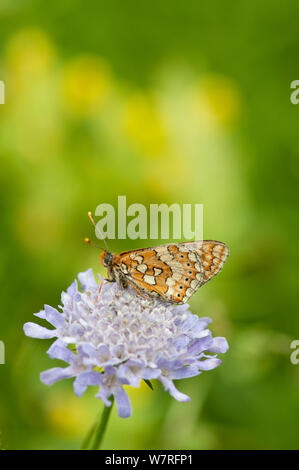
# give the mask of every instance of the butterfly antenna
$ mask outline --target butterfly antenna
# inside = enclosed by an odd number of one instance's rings
[[[92,246],[100,249],[104,251],[105,251],[105,248],[102,247],[98,245],[93,243],[90,239],[86,237],[85,239],[84,237],[84,242]]]
[[[95,223],[91,212],[89,210],[88,215],[88,216],[92,223],[96,229],[96,231],[98,231],[101,235],[103,241],[107,251],[110,251],[103,235],[101,231],[97,228]],[[90,244],[92,243],[90,242],[86,242]]]

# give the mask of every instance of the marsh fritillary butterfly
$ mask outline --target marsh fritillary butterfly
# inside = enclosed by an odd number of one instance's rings
[[[193,294],[203,285],[214,277],[222,268],[229,254],[229,250],[225,243],[210,240],[186,242],[174,244],[167,244],[154,247],[137,249],[114,254],[107,250],[103,251],[100,256],[100,263],[107,269],[108,281],[115,282],[125,288],[130,284],[142,296],[148,298],[157,298],[175,304],[182,304],[188,301]],[[85,241],[90,244],[89,239]],[[92,221],[91,213],[89,215]]]

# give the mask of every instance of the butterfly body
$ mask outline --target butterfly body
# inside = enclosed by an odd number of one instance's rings
[[[156,247],[144,248],[122,252],[118,254],[113,254],[106,250],[100,255],[100,262],[107,270],[107,281],[117,282],[125,289],[130,283],[138,293],[147,298],[155,298],[176,304],[183,304],[204,284],[217,274],[221,269],[229,253],[228,248],[223,242],[209,241],[187,242],[162,245]]]

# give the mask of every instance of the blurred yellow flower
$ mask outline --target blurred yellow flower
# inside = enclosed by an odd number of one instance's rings
[[[20,30],[10,38],[5,47],[4,65],[8,70],[10,75],[10,80],[22,87],[26,82],[34,80],[34,79],[39,80],[41,76],[46,74],[51,66],[55,55],[54,47],[47,35],[42,30],[34,28]],[[12,87],[11,82],[9,87]]]
[[[77,57],[70,61],[65,67],[63,74],[63,96],[66,108],[73,114],[82,117],[95,114],[101,109],[111,87],[112,82],[108,67],[103,61],[96,56],[87,55],[85,56]]]
[[[168,151],[164,153],[164,158],[157,161],[153,167],[150,161],[144,161],[143,166],[143,186],[145,190],[156,197],[161,200],[177,200],[178,196],[178,186],[184,189],[184,193],[186,196],[187,189],[190,184],[190,171],[188,166],[185,162],[189,159],[183,153],[178,156],[174,150]],[[168,174],[168,178],[164,176]],[[178,198],[182,198],[180,194]],[[177,177],[179,174],[179,180]]]
[[[203,105],[207,106],[215,119],[222,125],[232,125],[239,116],[241,104],[240,95],[235,83],[228,77],[212,75],[211,76],[207,76],[200,81],[198,92],[198,97],[201,102],[201,106]]]
[[[20,207],[19,213],[15,218],[15,229],[19,240],[23,246],[30,251],[37,254],[43,253],[49,248],[53,247],[53,244],[58,244],[57,240],[61,240],[61,231],[63,226],[58,211],[48,205],[47,207],[41,200],[40,203],[33,201],[31,203],[27,202]]]
[[[5,114],[2,123],[3,134],[5,138],[4,144],[15,161],[19,161],[20,157],[33,161],[51,159],[58,154],[62,135],[62,128],[60,116],[60,104],[57,99],[57,74],[55,49],[50,39],[41,29],[21,29],[9,39],[4,49],[3,67],[5,72],[6,96]]]
[[[191,95],[193,106],[193,108],[204,122],[212,128],[215,126],[222,126],[229,127],[236,121],[240,114],[241,102],[240,94],[236,85],[230,78],[217,75],[208,75],[195,84],[191,89]]]
[[[131,143],[137,147],[137,149],[147,156],[156,157],[161,157],[161,153],[164,151],[166,142],[166,132],[155,98],[152,96],[141,93],[136,93],[129,97],[125,104],[123,119],[123,127],[124,133]]]
[[[94,414],[91,407],[88,406],[88,402],[85,400],[80,400],[74,396],[72,392],[61,392],[49,394],[49,398],[45,404],[45,415],[50,428],[55,432],[65,437],[79,437],[81,438],[88,429],[94,418]]]
[[[123,388],[125,389],[129,396],[132,403],[133,410],[136,406],[149,406],[149,400],[154,399],[154,391],[150,389],[148,385],[142,380],[139,387],[137,388],[130,386],[124,385]],[[151,380],[152,385],[155,389],[155,380]]]

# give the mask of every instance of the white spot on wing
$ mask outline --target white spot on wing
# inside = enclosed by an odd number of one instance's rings
[[[189,250],[183,245],[178,245],[178,248],[180,252],[188,252]]]
[[[197,257],[195,253],[193,252],[189,252],[188,255],[189,260],[195,262],[197,261]]]
[[[158,268],[154,268],[154,275],[157,276],[161,274],[162,273],[162,269]]]
[[[144,275],[143,278],[144,282],[145,282],[150,285],[154,285],[156,284],[155,277],[150,275]]]
[[[161,256],[160,255],[160,259],[165,263],[170,265],[170,263],[171,263],[173,259],[172,255],[168,254],[165,254]]]
[[[138,262],[138,264],[142,264],[143,262],[143,257],[141,255],[137,255],[133,253],[133,254],[130,255],[130,258],[133,260]]]
[[[136,268],[136,270],[142,273],[143,275],[147,270],[147,265],[145,264],[139,264]]]
[[[174,279],[172,278],[174,277],[168,277],[166,281],[166,283],[169,287],[173,287],[176,283]]]
[[[218,256],[218,257],[222,255],[223,251],[223,246],[221,245],[215,245],[213,248],[212,252],[214,256]]]

